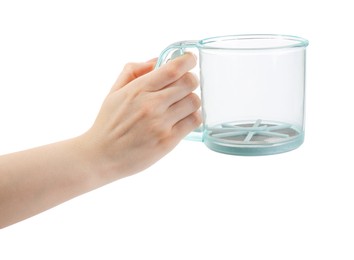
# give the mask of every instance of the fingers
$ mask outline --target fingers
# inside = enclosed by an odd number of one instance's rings
[[[156,92],[159,96],[162,101],[162,105],[166,109],[192,92],[198,87],[199,83],[197,79],[192,73],[188,72],[185,74],[179,79],[173,83],[157,92]]]
[[[192,93],[191,93],[184,98],[170,106],[165,115],[166,117],[166,123],[168,123],[173,126],[174,125],[178,122],[189,116],[191,114],[197,111],[200,107],[201,103],[199,98],[196,94]]]
[[[202,122],[202,117],[200,113],[200,111],[195,111],[175,124],[172,129],[172,136],[178,140],[182,139],[183,138],[192,131],[198,127],[199,127]]]
[[[152,70],[156,62],[156,59],[143,63],[130,63],[125,66],[121,74],[118,78],[111,91],[112,92],[116,91],[124,87],[124,90],[133,93],[130,97],[136,99],[136,102],[145,102],[150,99],[149,106],[154,107],[153,111],[158,112],[157,117],[160,117],[160,122],[174,133],[171,137],[172,139],[181,138],[199,125],[201,120],[198,111],[200,104],[200,100],[198,96],[192,93],[198,85],[198,81],[194,75],[188,72],[196,65],[196,59],[193,54],[187,53],[165,64],[157,70]],[[133,99],[130,103],[135,102]]]
[[[165,64],[156,70],[151,72],[145,77],[141,77],[140,79],[145,81],[145,86],[146,90],[152,91],[156,91],[161,89],[170,84],[176,81],[196,65],[196,59],[194,55],[190,53],[187,53]]]
[[[111,93],[120,89],[126,85],[136,79],[138,85],[146,91],[156,91],[162,89],[168,85],[176,81],[196,65],[196,59],[194,55],[190,53],[187,53],[171,61],[154,71],[153,70],[156,63],[156,59],[150,60],[144,63],[130,63],[126,64],[123,70],[111,90]]]
[[[158,59],[154,58],[144,63],[127,63],[124,67],[121,73],[112,88],[111,91],[112,92],[116,91],[126,85],[130,82],[153,70],[157,60]]]

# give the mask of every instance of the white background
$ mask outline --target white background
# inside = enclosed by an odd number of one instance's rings
[[[84,132],[92,123],[104,98],[125,63],[131,61],[144,61],[154,57],[167,45],[178,40],[197,39],[216,35],[250,33],[275,33],[296,35],[309,39],[307,67],[307,105],[306,138],[304,145],[293,152],[268,157],[243,157],[223,155],[208,150],[203,144],[184,141],[174,150],[148,170],[79,197],[48,211],[0,231],[0,259],[238,259],[354,259],[354,194],[353,137],[354,37],[352,31],[353,17],[351,1],[274,1],[225,1],[154,1],[80,1],[72,0],[50,1],[0,0],[0,155],[72,137]]]

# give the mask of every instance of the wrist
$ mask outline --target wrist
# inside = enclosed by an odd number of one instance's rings
[[[73,145],[75,150],[78,155],[78,160],[84,170],[88,174],[91,184],[93,188],[97,188],[104,185],[114,181],[125,176],[120,176],[118,171],[119,167],[119,161],[112,161],[107,154],[103,144],[99,142],[92,136],[90,132],[87,132],[73,139]]]

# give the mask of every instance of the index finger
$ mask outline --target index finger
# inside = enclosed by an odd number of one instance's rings
[[[172,60],[146,75],[144,78],[147,89],[151,91],[156,91],[161,89],[177,80],[190,70],[196,65],[196,58],[193,54],[189,53],[185,53],[185,54]]]

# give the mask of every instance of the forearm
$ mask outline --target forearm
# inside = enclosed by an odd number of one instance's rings
[[[96,188],[103,184],[99,177],[98,173],[99,169],[88,159],[87,153],[82,152],[81,142],[76,138],[32,149],[3,156],[0,156],[0,227],[4,227],[39,213],[81,194]]]
[[[190,54],[185,54],[164,65],[157,70],[153,70],[156,61],[127,64],[106,98],[92,127],[84,134],[76,138],[21,152],[11,154],[0,157],[0,228],[27,218],[79,195],[121,178],[134,174],[145,169],[157,161],[174,148],[183,137],[201,124],[201,118],[198,112],[200,105],[200,99],[192,92],[197,88],[198,83],[194,76],[187,72],[196,65],[196,58]]]

